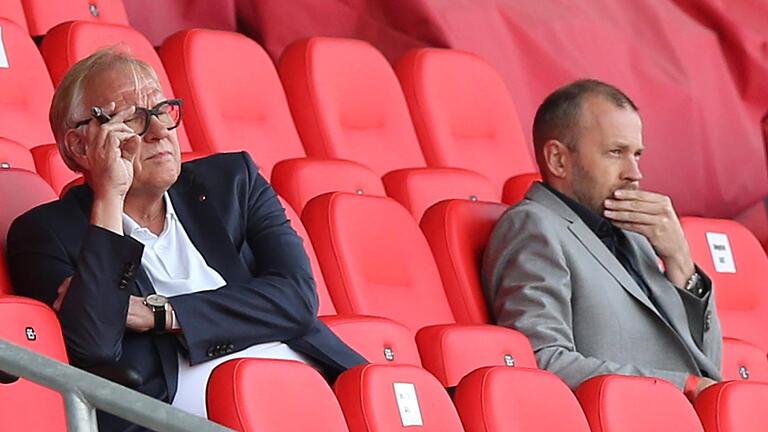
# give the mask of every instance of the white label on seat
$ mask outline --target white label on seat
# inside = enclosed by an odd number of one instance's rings
[[[7,56],[5,47],[2,36],[2,27],[0,27],[0,68],[9,68],[9,64]]]
[[[397,403],[403,427],[414,426],[423,426],[423,422],[414,384],[410,383],[399,383],[395,382],[393,385]]]
[[[735,263],[727,235],[722,233],[717,233],[707,232],[706,235],[716,273],[736,273]]]

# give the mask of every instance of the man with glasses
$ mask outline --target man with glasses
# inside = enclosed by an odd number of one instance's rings
[[[36,208],[18,218],[9,230],[7,256],[15,292],[42,300],[57,310],[71,362],[204,417],[206,383],[212,368],[231,357],[258,357],[291,359],[310,363],[332,379],[344,369],[366,361],[337,338],[316,316],[317,296],[309,262],[299,237],[291,227],[276,196],[246,153],[215,155],[181,165],[177,129],[182,117],[182,102],[177,99],[166,100],[152,67],[116,49],[103,49],[74,65],[56,90],[49,117],[61,155],[69,167],[84,174],[86,185],[74,188],[57,201]],[[142,430],[124,421],[100,412],[100,430]]]

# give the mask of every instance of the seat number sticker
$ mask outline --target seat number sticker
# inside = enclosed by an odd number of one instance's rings
[[[0,27],[0,68],[9,68],[9,64],[3,39],[2,34],[2,27]]]
[[[414,384],[410,383],[399,383],[395,382],[393,385],[401,420],[403,427],[414,426],[423,426],[423,422],[416,392]]]
[[[716,272],[721,273],[736,273],[735,263],[730,245],[729,240],[726,234],[709,232],[706,235],[709,246],[714,266]]]

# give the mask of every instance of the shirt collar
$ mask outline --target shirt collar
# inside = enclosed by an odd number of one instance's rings
[[[591,230],[601,239],[611,237],[614,233],[615,228],[607,219],[591,210],[575,200],[558,191],[549,185],[542,182],[543,185],[574,212],[587,226]]]
[[[122,216],[123,222],[123,229],[125,234],[130,236],[131,235],[138,231],[146,228],[141,226],[129,216],[123,212]],[[166,211],[165,217],[166,225],[172,220],[177,220],[177,216],[174,208],[171,202],[170,197],[167,191],[162,195],[165,203]]]

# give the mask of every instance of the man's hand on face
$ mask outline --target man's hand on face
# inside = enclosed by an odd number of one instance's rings
[[[670,200],[667,196],[647,191],[621,189],[614,192],[613,196],[604,202],[605,210],[603,215],[619,228],[639,233],[649,240],[656,253],[664,262],[668,279],[676,286],[680,288],[684,286],[695,270],[694,265],[683,230]]]
[[[87,159],[91,186],[97,199],[117,197],[124,198],[133,181],[133,164],[140,142],[140,137],[123,122],[135,114],[135,107],[130,107],[114,114],[108,122],[101,124],[98,120],[94,119],[88,124],[86,132],[85,158]],[[113,102],[103,108],[105,112],[111,112],[115,106]]]

